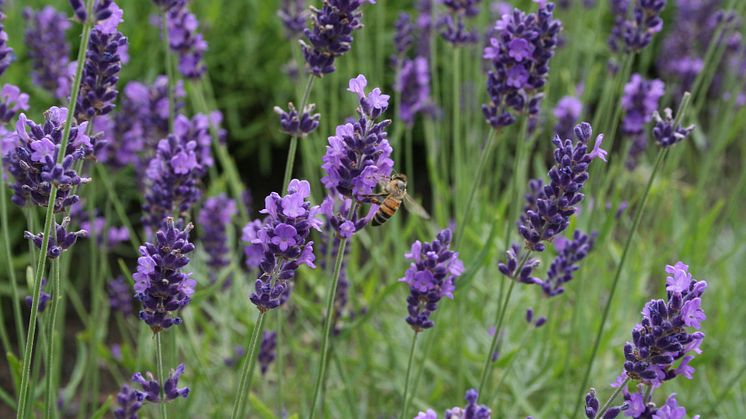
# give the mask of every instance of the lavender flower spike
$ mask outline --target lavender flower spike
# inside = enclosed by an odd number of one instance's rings
[[[581,267],[577,264],[582,261],[592,249],[594,244],[595,234],[590,236],[585,234],[579,230],[575,230],[572,240],[568,240],[563,237],[556,238],[554,242],[558,252],[557,256],[551,264],[548,270],[546,280],[535,282],[542,287],[542,289],[547,297],[557,296],[565,291],[563,285],[573,279],[573,273]]]
[[[446,411],[445,418],[448,419],[491,419],[491,410],[486,406],[477,404],[478,397],[478,393],[476,389],[471,389],[466,392],[465,399],[467,401],[467,405],[463,408],[459,407],[455,407]]]
[[[271,363],[275,360],[276,354],[276,347],[277,343],[276,339],[277,335],[276,332],[266,331],[263,334],[257,361],[260,363],[261,374],[265,376]]]
[[[185,78],[192,79],[199,79],[204,73],[206,69],[203,58],[208,46],[202,34],[197,31],[199,23],[195,15],[188,10],[186,1],[183,1],[168,10],[167,15],[167,22],[170,48],[178,54],[179,58],[179,62],[178,69]]]
[[[126,383],[117,394],[117,401],[118,407],[114,411],[114,417],[117,419],[138,419],[137,411],[142,407],[143,402],[145,399],[145,393],[131,388]]]
[[[60,80],[66,78],[69,61],[70,45],[66,42],[65,32],[70,28],[70,23],[65,15],[57,11],[52,6],[47,6],[38,12],[30,8],[25,8],[23,14],[26,24],[25,41],[32,64],[33,69],[31,75],[33,82],[51,93],[56,94]]]
[[[134,289],[136,298],[141,302],[142,306],[139,316],[155,333],[181,323],[181,319],[173,314],[188,305],[197,282],[191,278],[191,274],[181,272],[189,262],[188,254],[194,250],[194,245],[189,242],[189,234],[193,227],[190,223],[184,229],[176,225],[173,219],[169,217],[162,223],[161,228],[157,233],[154,243],[147,242],[140,247],[137,271],[133,276],[135,283]]]
[[[406,319],[407,323],[417,332],[433,327],[435,323],[429,318],[437,308],[437,304],[443,297],[454,298],[455,280],[463,273],[464,267],[456,252],[450,250],[452,235],[450,229],[443,229],[434,241],[429,243],[422,243],[418,240],[413,243],[410,252],[404,256],[413,261],[400,281],[409,284],[410,293],[407,299],[409,314]]]
[[[412,60],[408,59],[403,60],[397,79],[395,90],[400,93],[400,101],[399,118],[406,124],[412,124],[417,113],[434,113],[434,106],[430,97],[430,75],[429,64],[426,58],[419,56]]]
[[[218,196],[210,198],[206,201],[198,216],[198,222],[202,229],[202,244],[208,256],[207,264],[210,269],[210,278],[213,283],[217,278],[217,273],[229,264],[230,249],[228,247],[228,242],[227,231],[231,223],[233,218],[237,213],[236,202],[222,194]]]
[[[665,84],[660,80],[646,80],[639,74],[633,74],[629,82],[625,85],[621,103],[622,109],[626,112],[621,127],[622,133],[631,137],[633,142],[629,150],[628,159],[626,163],[627,168],[631,170],[636,167],[639,156],[645,150],[647,143],[647,135],[645,131],[646,124],[651,121],[654,113],[658,107],[659,100],[664,94]]]
[[[67,228],[70,222],[70,218],[66,217],[61,224],[54,223],[54,230],[50,236],[47,253],[48,259],[54,259],[58,257],[65,251],[72,247],[76,242],[78,238],[84,237],[88,237],[88,231],[84,230],[80,230],[75,232],[68,232]],[[44,233],[34,234],[26,230],[24,237],[31,240],[37,248],[41,249],[43,243]]]
[[[112,310],[120,312],[125,318],[131,316],[133,313],[132,300],[132,292],[129,285],[122,275],[120,275],[108,282],[107,287],[107,292],[109,299],[109,303]]]
[[[0,77],[4,73],[7,68],[14,59],[13,50],[7,45],[8,36],[5,30],[3,22],[5,19],[5,14],[0,11]]]
[[[176,369],[172,369],[168,377],[163,385],[163,390],[165,398],[161,398],[161,386],[156,380],[151,372],[146,372],[145,376],[139,372],[132,375],[132,381],[141,385],[143,389],[143,393],[145,400],[154,403],[164,403],[179,397],[187,398],[190,391],[189,387],[177,388],[179,379],[185,370],[185,366],[182,362]]]
[[[292,39],[297,37],[302,34],[306,26],[306,21],[308,13],[305,9],[305,0],[282,0],[281,6],[277,13],[278,16],[281,20],[285,29],[287,38]]]
[[[653,115],[656,122],[653,129],[653,136],[659,146],[665,148],[670,147],[686,139],[694,129],[694,125],[683,127],[680,124],[676,125],[670,108],[666,108],[664,111],[664,115],[662,118],[657,112]]]
[[[274,112],[280,116],[280,124],[283,132],[296,137],[305,137],[319,126],[320,114],[312,112],[315,110],[315,104],[306,105],[300,114],[291,101],[288,105],[288,110],[287,112],[278,106],[274,107]]]
[[[19,111],[27,111],[29,108],[29,95],[21,92],[21,90],[16,86],[9,84],[5,84],[0,91],[0,125],[5,125],[13,119]],[[0,136],[8,134],[2,127],[0,130]],[[2,157],[6,154],[5,146],[2,149]]]
[[[282,197],[274,192],[265,198],[265,209],[260,212],[267,215],[264,225],[256,233],[253,245],[261,248],[263,255],[254,289],[250,297],[251,302],[262,312],[279,307],[288,300],[292,286],[292,281],[298,268],[303,264],[315,269],[314,261],[313,242],[308,240],[312,228],[320,231],[321,221],[316,218],[320,211],[318,206],[313,206],[307,201],[310,194],[310,184],[304,180],[292,179],[288,187],[288,194]]]
[[[51,298],[51,294],[44,291],[46,287],[47,283],[47,279],[42,277],[41,290],[40,297],[37,310],[40,314],[44,311],[48,303]],[[33,304],[33,299],[31,295],[24,296],[24,302],[30,310]]]

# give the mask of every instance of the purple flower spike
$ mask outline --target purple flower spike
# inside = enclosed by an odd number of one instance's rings
[[[670,275],[667,279],[667,300],[652,300],[645,305],[642,312],[642,322],[632,329],[632,341],[625,344],[624,349],[625,362],[624,369],[626,376],[633,380],[656,386],[679,375],[683,375],[690,379],[694,370],[689,364],[692,359],[690,352],[699,353],[704,334],[698,331],[690,332],[686,328],[700,330],[701,321],[707,318],[701,309],[701,297],[707,286],[707,282],[694,279],[688,271],[688,266],[680,262],[673,266],[666,266],[666,272]],[[678,368],[673,365],[677,360],[681,360]]]
[[[65,251],[66,251],[75,244],[78,238],[84,238],[88,236],[87,230],[81,230],[74,232],[68,232],[67,228],[70,222],[69,217],[66,217],[61,224],[54,223],[54,230],[50,236],[48,247],[47,256],[50,260],[59,257]],[[31,240],[37,248],[42,249],[44,234],[42,233],[36,234],[26,231],[24,237]]]
[[[155,5],[164,11],[168,11],[176,7],[182,7],[187,0],[152,0]]]
[[[120,275],[108,282],[107,287],[107,291],[109,299],[109,303],[112,310],[120,312],[125,318],[130,316],[134,313],[132,303],[132,291],[129,285],[122,275]]]
[[[659,101],[664,94],[665,84],[659,80],[647,80],[636,73],[625,86],[621,102],[621,106],[625,113],[621,128],[622,133],[631,137],[633,141],[626,164],[627,168],[631,170],[636,167],[638,158],[645,150],[647,143],[646,124],[652,120],[654,112],[657,110]]]
[[[429,318],[437,308],[437,304],[444,297],[454,299],[455,281],[463,272],[464,267],[456,252],[450,250],[452,235],[451,230],[447,229],[441,231],[433,242],[428,243],[414,242],[409,253],[405,254],[406,259],[413,260],[404,277],[399,280],[408,284],[410,288],[410,293],[407,299],[409,314],[406,319],[407,323],[417,332],[433,327],[435,323]]]
[[[410,14],[402,12],[399,15],[395,24],[395,33],[394,40],[395,54],[393,58],[395,65],[398,61],[398,57],[404,56],[414,42],[414,28],[411,21]]]
[[[114,411],[114,415],[116,419],[138,419],[137,411],[142,407],[142,405],[146,395],[142,392],[131,388],[125,383],[117,395],[117,402],[118,406]]]
[[[537,117],[542,99],[542,92],[548,76],[550,62],[555,50],[562,27],[561,23],[553,18],[554,4],[549,3],[540,5],[538,12],[527,14],[516,8],[512,13],[503,15],[496,23],[483,56],[492,66],[488,73],[487,90],[490,101],[482,106],[483,113],[489,124],[495,128],[513,124],[516,118],[514,113],[522,114],[527,113],[532,120]]]
[[[680,124],[675,126],[675,122],[670,108],[666,108],[664,111],[664,115],[662,118],[656,111],[654,118],[656,122],[653,129],[653,136],[659,146],[665,148],[670,147],[682,141],[688,137],[694,129],[693,125],[686,127],[682,127]]]
[[[0,125],[3,125],[11,121],[19,111],[25,111],[29,109],[29,95],[21,92],[19,88],[10,84],[5,84],[0,92]],[[2,136],[4,131],[0,130],[0,136]],[[6,153],[3,147],[3,157]]]
[[[585,397],[585,413],[587,418],[591,419],[595,419],[597,413],[600,406],[598,398],[597,398],[595,389],[591,388],[589,392]]]
[[[167,17],[167,22],[170,48],[177,53],[179,60],[178,68],[180,72],[185,78],[192,79],[199,79],[204,73],[206,69],[203,59],[205,53],[208,45],[202,34],[197,31],[199,23],[195,15],[188,10],[186,1],[183,1],[168,10]]]
[[[568,240],[561,237],[555,239],[555,245],[558,251],[558,255],[551,264],[547,273],[547,277],[545,281],[537,281],[547,297],[551,297],[556,296],[564,292],[564,284],[572,280],[575,271],[580,268],[579,264],[593,248],[595,234],[590,236],[583,233],[579,230],[575,230],[572,240]]]
[[[446,410],[445,417],[447,419],[491,419],[491,410],[486,406],[477,404],[478,397],[478,393],[476,389],[471,389],[466,392],[465,399],[467,404],[464,408],[456,407]]]
[[[395,89],[400,95],[400,99],[399,118],[406,124],[411,125],[414,121],[416,114],[420,113],[433,115],[435,109],[430,96],[430,72],[428,60],[423,57],[419,56],[412,60],[406,59],[403,61],[399,72]]]
[[[613,0],[611,4],[615,22],[608,43],[612,52],[630,52],[637,53],[649,45],[654,35],[663,29],[663,21],[661,17],[662,12],[666,5],[666,0],[635,0],[630,20],[628,17],[629,0]]]
[[[257,361],[259,362],[262,376],[266,374],[271,363],[275,360],[276,354],[276,336],[277,336],[276,332],[266,331],[263,334]]]
[[[304,57],[311,73],[318,77],[335,71],[334,60],[349,51],[353,40],[352,33],[362,27],[362,13],[360,9],[365,0],[324,0],[322,9],[311,7],[311,16],[312,28],[305,28],[304,33],[308,41],[301,41]]]
[[[557,122],[554,128],[556,134],[560,136],[560,138],[570,138],[572,135],[574,126],[578,123],[583,110],[583,105],[579,98],[572,96],[564,96],[558,101],[556,106],[553,111],[554,116]]]
[[[306,20],[308,16],[308,12],[305,8],[305,0],[282,0],[281,6],[277,13],[283,24],[288,39],[298,38],[303,32],[306,26]]]
[[[282,131],[292,136],[301,137],[305,137],[319,126],[320,114],[312,112],[315,110],[315,104],[311,104],[304,107],[301,115],[291,101],[288,105],[288,112],[277,106],[273,109],[280,117],[280,124]]]
[[[47,283],[47,279],[42,277],[41,290],[40,297],[37,310],[40,314],[44,311],[48,303],[51,298],[50,294],[44,291],[46,287]],[[24,297],[24,301],[28,308],[31,309],[33,302],[33,297],[29,295]]]
[[[262,253],[255,288],[250,297],[251,302],[262,312],[279,307],[289,299],[293,279],[298,268],[303,264],[315,269],[314,261],[313,242],[308,240],[312,229],[320,230],[321,222],[317,217],[320,211],[318,206],[312,206],[308,201],[310,194],[310,184],[304,180],[293,179],[288,186],[288,194],[282,197],[274,192],[265,198],[265,209],[260,212],[267,215],[263,225],[244,230],[244,239],[251,239],[251,252]]]
[[[184,229],[176,225],[173,219],[169,217],[162,223],[161,228],[156,235],[154,243],[147,242],[140,246],[137,271],[133,276],[134,281],[135,298],[141,302],[142,306],[139,316],[155,333],[181,323],[181,318],[174,316],[175,312],[185,307],[189,303],[197,281],[191,279],[191,273],[183,273],[182,269],[187,266],[190,260],[187,255],[193,251],[195,247],[189,240],[189,234],[193,227],[190,223]]]
[[[466,29],[465,18],[471,18],[477,16],[479,13],[478,5],[481,0],[444,0],[443,3],[448,10],[448,14],[442,16],[439,20],[439,24],[441,27],[441,34],[443,39],[457,47],[471,43],[475,43],[478,39],[478,32],[475,30],[470,30]]]
[[[132,381],[141,385],[143,389],[144,400],[154,403],[164,403],[179,397],[187,398],[190,391],[189,387],[177,388],[179,379],[185,370],[185,366],[182,362],[176,369],[172,369],[163,386],[163,390],[165,399],[162,399],[160,394],[161,390],[161,386],[151,372],[146,372],[144,377],[140,372],[133,374]]]
[[[625,402],[623,405],[615,407],[618,411],[624,411],[625,417],[630,417],[636,419],[685,419],[687,411],[683,406],[679,406],[676,397],[676,393],[670,394],[665,403],[659,407],[654,404],[650,395],[646,400],[647,390],[642,386],[638,386],[636,393],[630,393],[625,387],[624,392],[624,398]],[[699,419],[700,415],[694,415],[692,419]]]
[[[33,69],[31,75],[34,84],[40,86],[52,94],[56,94],[61,80],[67,80],[70,49],[65,34],[71,25],[66,15],[57,11],[51,6],[47,6],[38,12],[28,7],[24,9],[23,14],[26,24],[25,41]]]
[[[8,46],[7,42],[8,36],[3,23],[5,19],[5,14],[0,11],[0,77],[4,73],[7,68],[14,59],[13,50]]]
[[[217,278],[217,273],[229,264],[230,249],[228,247],[228,239],[227,234],[233,218],[237,213],[236,203],[224,194],[207,199],[198,216],[198,222],[202,229],[202,242],[205,252],[208,256],[207,265],[210,269],[210,279],[213,283]]]

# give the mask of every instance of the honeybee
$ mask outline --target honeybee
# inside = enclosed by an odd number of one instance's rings
[[[407,177],[403,174],[396,174],[387,180],[381,183],[382,193],[370,196],[373,203],[379,205],[379,207],[371,222],[371,226],[380,226],[395,214],[403,202],[408,210],[416,215],[426,219],[431,218],[426,210],[413,199],[406,191],[407,183]],[[383,197],[383,200],[378,198]]]

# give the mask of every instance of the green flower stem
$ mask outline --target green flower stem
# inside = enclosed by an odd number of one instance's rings
[[[640,222],[647,199],[656,175],[661,168],[670,148],[661,148],[657,156],[654,168],[650,176],[639,207],[636,211],[632,227],[628,235],[620,261],[617,267],[607,301],[604,308],[601,321],[596,335],[591,355],[584,374],[576,401],[574,412],[578,411],[584,390],[588,383],[593,364],[599,348],[604,329],[619,280],[633,239]]]
[[[236,419],[244,417],[245,406],[250,390],[251,382],[256,363],[255,360],[256,352],[266,312],[260,312],[254,327],[249,344],[249,350],[243,364],[238,391],[233,407],[231,418]]]
[[[163,351],[161,339],[161,333],[155,333],[156,353],[156,358],[157,376],[160,384],[159,403],[160,413],[161,419],[167,419],[168,415],[167,411],[167,407],[165,401],[164,387],[165,381],[165,376],[163,364]]]
[[[297,135],[293,135],[290,143],[283,180],[283,186],[281,192],[285,192],[291,179],[297,147],[298,137]],[[300,116],[304,112],[303,110],[307,103],[311,92],[314,81],[317,78],[313,75],[309,73],[307,83],[299,107],[297,108]]]
[[[610,406],[622,390],[627,387],[627,383],[630,381],[629,377],[626,377],[622,384],[618,386],[609,398],[604,404],[598,412],[594,418],[602,418]]]
[[[417,338],[419,334],[416,330],[414,332],[410,350],[407,369],[406,373],[405,384],[402,403],[403,401],[402,410],[400,416],[401,419],[406,418],[406,413],[408,409],[409,405],[409,394],[408,394],[411,370],[413,363]]]
[[[10,284],[13,309],[13,314],[17,336],[17,340],[19,347],[19,352],[25,345],[25,337],[23,333],[24,329],[20,304],[20,298],[17,284],[16,273],[13,264],[13,260],[11,252],[11,243],[9,237],[9,230],[7,212],[8,210],[5,190],[4,169],[3,165],[0,165],[0,228],[2,231],[2,242],[7,265]],[[5,350],[11,351],[10,345]]]
[[[495,321],[496,325],[495,332],[492,339],[489,352],[487,354],[482,370],[478,392],[479,396],[486,400],[486,398],[483,394],[488,376],[491,369],[492,361],[492,357],[497,347],[499,339],[500,331],[507,309],[508,304],[517,281],[511,279],[506,296],[496,311],[496,317]]]
[[[176,82],[172,54],[170,50],[170,45],[168,29],[168,20],[166,11],[161,11],[161,24],[162,40],[164,49],[165,63],[168,81],[168,94],[169,116],[169,131],[173,133],[175,114],[175,91],[174,91]]]
[[[30,384],[31,366],[41,288],[41,280],[46,267],[46,262],[49,245],[49,239],[54,219],[54,208],[58,189],[54,182],[51,187],[46,213],[43,234],[42,244],[36,269],[34,273],[34,283],[31,309],[24,353],[21,375],[21,386],[18,405],[17,418],[26,419],[28,412],[26,411],[30,395]],[[62,164],[69,141],[70,132],[74,116],[74,111],[79,93],[86,53],[88,48],[92,23],[87,21],[83,25],[81,42],[77,59],[77,66],[71,89],[71,94],[66,121],[63,128],[62,139],[58,149],[56,164]],[[91,13],[93,0],[88,0],[86,6],[89,16]]]
[[[529,141],[527,138],[528,124],[528,117],[524,116],[521,122],[521,126],[517,140],[513,172],[513,181],[510,195],[512,202],[506,222],[505,241],[504,246],[507,250],[510,246],[510,240],[512,229],[521,207],[522,199],[520,192],[525,170],[523,162],[526,158]]]
[[[55,418],[56,396],[56,392],[53,387],[54,379],[54,352],[55,354],[54,346],[56,331],[56,321],[59,303],[62,298],[60,280],[60,263],[59,258],[51,260],[51,266],[53,282],[49,312],[49,323],[48,327],[49,333],[49,339],[45,362],[46,368],[45,378],[46,378],[44,419]]]
[[[456,248],[458,248],[465,232],[465,227],[469,220],[469,215],[475,199],[477,191],[479,188],[489,156],[493,153],[496,143],[497,132],[495,129],[491,129],[488,136],[486,145],[481,155],[464,210],[462,218],[458,224],[454,242]]]
[[[332,284],[327,294],[326,315],[324,322],[323,336],[320,360],[315,385],[311,408],[308,414],[309,419],[314,419],[317,403],[319,402],[321,391],[324,386],[326,367],[329,350],[332,325],[334,316],[333,307],[346,247],[349,240],[346,238],[341,238],[337,252],[334,271],[332,279]],[[351,207],[347,217],[349,220],[356,211],[358,207],[357,202]]]
[[[463,160],[462,152],[463,148],[461,132],[461,52],[461,48],[453,47],[452,70],[452,90],[451,94],[452,108],[451,141],[453,154],[452,155],[452,176],[451,181],[457,192],[460,188],[462,178]],[[456,199],[454,207],[459,207],[459,200]]]

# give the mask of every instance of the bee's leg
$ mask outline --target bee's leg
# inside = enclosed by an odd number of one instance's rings
[[[381,205],[383,201],[381,198],[385,198],[388,194],[384,193],[380,193],[378,194],[372,194],[365,196],[368,199],[374,204],[377,205]]]

